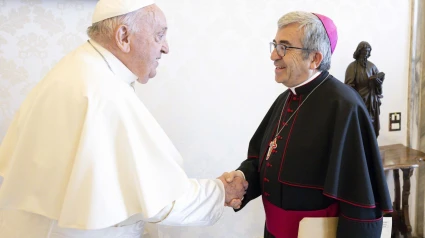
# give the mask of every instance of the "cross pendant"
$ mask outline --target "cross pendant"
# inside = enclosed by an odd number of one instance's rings
[[[277,148],[276,136],[273,141],[270,142],[269,147],[266,158],[266,160],[270,160],[269,159],[273,150]]]

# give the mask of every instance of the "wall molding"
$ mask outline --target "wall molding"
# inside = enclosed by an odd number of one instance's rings
[[[411,40],[409,62],[408,99],[408,104],[407,139],[407,146],[418,150],[425,151],[425,101],[421,99],[425,98],[425,65],[424,56],[425,44],[424,40],[425,28],[425,14],[422,13],[425,11],[425,5],[424,0],[411,0],[411,31],[410,36]],[[424,237],[424,220],[425,184],[425,165],[423,162],[417,171],[418,177],[417,183],[416,216],[416,232],[419,237]]]

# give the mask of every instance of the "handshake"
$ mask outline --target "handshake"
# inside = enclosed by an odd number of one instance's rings
[[[245,194],[248,187],[248,183],[245,179],[243,173],[240,171],[234,171],[230,172],[226,172],[217,179],[219,179],[223,182],[225,190],[225,206],[227,206],[231,207],[235,209],[239,209],[240,208]]]

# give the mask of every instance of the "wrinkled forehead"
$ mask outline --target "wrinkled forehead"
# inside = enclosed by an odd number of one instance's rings
[[[162,29],[163,28],[167,28],[167,24],[165,16],[161,9],[154,4],[143,8],[143,12],[142,19],[146,26],[154,30]]]
[[[279,43],[283,43],[291,45],[297,44],[302,42],[302,40],[304,33],[304,29],[297,23],[292,23],[287,25],[279,27],[278,26],[277,32],[275,37],[275,41]]]

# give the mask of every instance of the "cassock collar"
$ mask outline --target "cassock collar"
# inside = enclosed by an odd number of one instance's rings
[[[139,78],[131,72],[118,58],[106,49],[96,42],[94,40],[90,39],[90,43],[96,48],[105,59],[109,65],[111,69],[112,72],[120,79],[131,85]]]
[[[329,72],[327,71],[323,71],[317,73],[307,80],[301,84],[295,87],[291,88],[290,89],[292,93],[296,95],[301,94],[305,94],[310,92],[326,78],[329,74]]]

